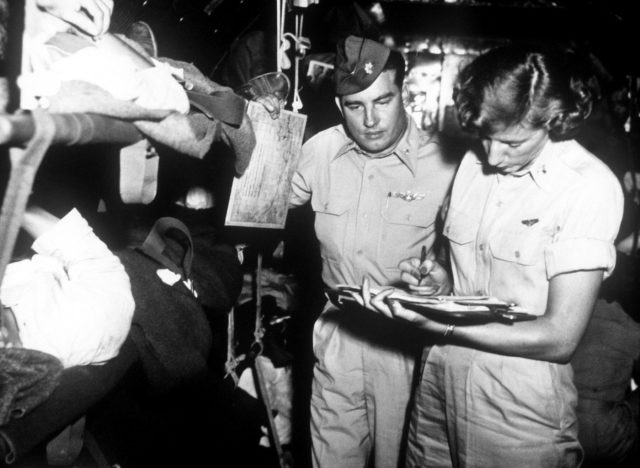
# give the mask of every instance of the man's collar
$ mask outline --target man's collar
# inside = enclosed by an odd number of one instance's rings
[[[398,157],[408,168],[415,177],[416,174],[416,162],[418,155],[420,140],[420,133],[414,120],[406,113],[407,127],[402,137],[396,146],[395,153]]]
[[[420,142],[420,132],[416,124],[409,114],[405,114],[407,121],[407,127],[404,133],[394,148],[388,152],[388,155],[395,154],[407,167],[415,177],[416,171],[416,163]],[[334,161],[352,150],[360,153],[369,156],[367,152],[363,151],[346,133],[343,125],[336,127],[336,131],[345,137],[345,143],[331,160]]]
[[[334,127],[334,131],[338,132],[345,142],[335,155],[332,157],[332,161],[333,161],[347,153],[352,149],[356,150],[357,146],[355,142],[347,135],[343,125],[339,125]]]

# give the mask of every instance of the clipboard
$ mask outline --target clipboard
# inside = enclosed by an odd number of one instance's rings
[[[490,296],[419,296],[397,288],[389,297],[396,300],[404,307],[420,314],[430,319],[449,324],[464,325],[480,324],[493,322],[512,323],[520,321],[528,321],[537,319],[537,315],[531,314],[521,307]],[[361,293],[361,288],[348,285],[338,285],[337,287],[324,290],[327,297],[337,308],[349,304],[358,304],[349,293],[354,292]],[[372,288],[371,293],[373,297],[380,292],[382,288]]]

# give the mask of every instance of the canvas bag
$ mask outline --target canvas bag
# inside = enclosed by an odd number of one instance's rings
[[[212,344],[212,333],[203,308],[197,297],[196,288],[190,276],[194,252],[190,231],[185,224],[175,218],[163,217],[156,221],[142,245],[138,247],[125,249],[117,253],[130,277],[133,295],[136,303],[131,332],[132,338],[138,349],[144,371],[152,387],[159,391],[168,390],[186,381],[203,377],[207,371],[207,363]]]

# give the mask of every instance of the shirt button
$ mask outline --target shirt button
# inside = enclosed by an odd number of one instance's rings
[[[515,257],[519,259],[520,257],[520,253],[519,251],[515,251]]]
[[[356,251],[356,254],[359,255],[363,255],[363,251],[364,250],[360,249]]]
[[[371,173],[368,177],[368,180],[373,180],[375,176],[372,174]]]
[[[364,218],[362,219],[367,219],[368,215],[367,213],[364,213],[362,217]]]
[[[484,244],[480,244],[479,247],[479,249],[481,252],[484,251]]]
[[[501,207],[502,206],[502,202],[501,201],[497,201],[496,205],[497,207]]]

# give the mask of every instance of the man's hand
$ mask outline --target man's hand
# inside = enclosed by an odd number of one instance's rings
[[[267,111],[272,119],[275,120],[279,118],[281,107],[281,102],[276,95],[272,94],[267,94],[255,98],[255,101],[261,104]]]
[[[41,9],[52,15],[57,17],[77,28],[87,34],[93,37],[97,37],[104,34],[108,31],[115,0],[36,0],[36,5]]]

